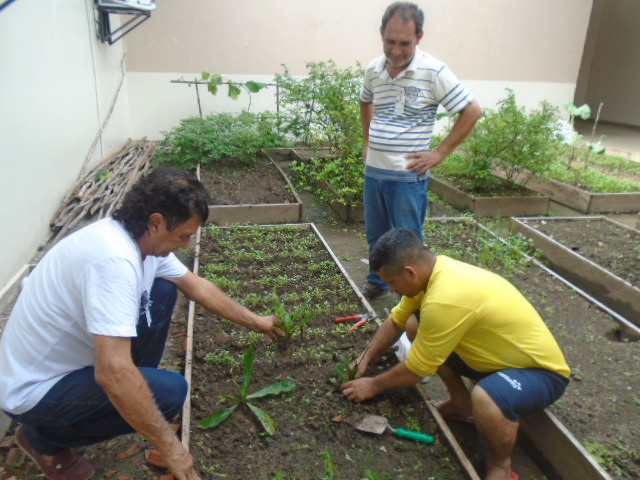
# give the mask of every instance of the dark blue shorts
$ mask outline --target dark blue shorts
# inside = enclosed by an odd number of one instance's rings
[[[477,371],[470,368],[455,352],[449,357],[445,364],[461,375],[476,380],[478,385],[484,389],[497,405],[505,416],[511,420],[517,422],[523,417],[546,408],[562,396],[569,382],[567,377],[551,371],[537,368],[523,369],[512,368],[490,373]]]

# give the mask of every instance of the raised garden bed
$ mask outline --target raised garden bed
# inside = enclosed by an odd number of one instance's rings
[[[515,230],[526,235],[532,239],[535,247],[541,250],[554,269],[600,301],[639,326],[640,310],[640,231],[634,229],[605,217],[589,217],[513,218]]]
[[[347,205],[336,200],[338,196],[334,189],[326,182],[315,182],[315,185],[328,193],[327,205],[339,216],[341,220],[347,223],[360,223],[364,222],[364,207],[362,202],[352,205]],[[295,148],[290,151],[290,160],[307,161],[313,158],[321,158],[325,156],[329,153],[328,149]]]
[[[365,223],[364,205],[361,201],[354,205],[345,205],[344,203],[334,200],[338,196],[330,185],[325,182],[320,183],[316,183],[316,185],[329,193],[327,203],[330,209],[335,212],[342,221],[349,224],[360,223]],[[297,148],[293,149],[272,149],[269,151],[272,158],[282,160],[292,160],[307,161],[312,158],[321,157],[328,153],[328,149],[307,149]],[[429,207],[428,215],[431,215],[434,209],[433,202],[429,201]]]
[[[229,158],[224,161],[201,168],[198,175],[210,194],[209,220],[218,225],[227,225],[241,223],[268,224],[301,222],[303,205],[291,183],[280,167],[268,157],[259,157],[255,163],[247,163],[240,159]]]
[[[376,328],[373,321],[349,334],[349,325],[333,323],[335,318],[371,310],[339,265],[312,225],[289,226],[216,228],[204,230],[200,241],[199,270],[201,275],[208,275],[239,301],[257,312],[272,312],[274,308],[274,290],[287,309],[295,309],[301,304],[305,291],[309,295],[313,318],[302,334],[293,338],[286,350],[280,350],[269,340],[198,310],[193,323],[191,373],[192,396],[185,429],[201,478],[299,479],[340,478],[350,479],[369,478],[415,479],[432,478],[465,479],[450,450],[441,443],[438,427],[416,389],[404,389],[386,394],[364,404],[352,404],[340,393],[335,368],[342,358],[353,359],[366,346]],[[214,429],[201,429],[199,423],[215,411],[231,405],[218,403],[221,395],[238,395],[234,382],[242,383],[242,356],[250,344],[256,346],[256,353],[251,391],[282,381],[293,381],[297,386],[287,394],[259,399],[255,403],[270,414],[277,426],[273,435],[265,435],[261,425],[246,407],[239,408],[224,422]],[[378,436],[355,431],[341,420],[345,417],[361,413],[373,413],[387,416],[394,427],[407,427],[434,434],[439,438],[435,445],[426,445],[398,438],[388,433]],[[384,369],[397,360],[391,355],[382,359],[373,369]]]
[[[624,193],[596,193],[552,179],[543,180],[524,172],[517,177],[516,181],[532,190],[548,196],[554,201],[584,213],[609,213],[613,212],[624,213],[631,213],[640,211],[640,192]],[[495,171],[496,176],[505,177],[500,171]]]
[[[541,315],[557,339],[572,369],[571,382],[564,396],[548,410],[583,445],[577,449],[588,450],[613,479],[640,478],[640,457],[636,445],[640,445],[640,417],[638,413],[638,393],[640,389],[640,375],[636,364],[640,356],[640,342],[620,341],[618,320],[597,307],[577,290],[564,283],[561,278],[535,260],[524,261],[524,257],[517,251],[507,247],[493,235],[486,232],[475,222],[430,219],[425,228],[425,243],[438,253],[445,254],[499,273],[511,281],[531,302]],[[522,424],[524,436],[534,435],[535,444],[546,449],[546,459],[554,461],[563,473],[555,477],[548,474],[549,478],[602,478],[579,470],[574,455],[570,455],[563,445],[557,444],[555,434],[548,430],[554,424],[547,419],[543,422],[534,417]],[[437,398],[439,381],[435,379],[428,385],[429,393]],[[518,240],[515,246],[522,246],[524,242]],[[581,467],[588,468],[588,462]]]
[[[477,216],[515,216],[542,215],[548,212],[550,201],[548,196],[541,195],[522,187],[514,188],[514,194],[507,196],[502,195],[492,196],[486,196],[468,192],[458,185],[454,185],[451,181],[432,175],[430,181],[429,189],[457,209],[464,211],[471,211]]]

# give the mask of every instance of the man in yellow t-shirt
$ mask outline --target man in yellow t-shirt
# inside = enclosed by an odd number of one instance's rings
[[[405,330],[414,341],[405,361],[375,377],[363,377],[343,384],[343,394],[352,401],[361,402],[389,389],[410,386],[435,372],[442,378],[450,394],[450,399],[436,406],[445,418],[473,423],[488,440],[489,450],[486,480],[517,478],[511,471],[511,452],[515,443],[520,418],[549,406],[562,395],[569,381],[570,370],[556,341],[537,312],[515,287],[502,277],[477,267],[431,252],[412,231],[397,228],[388,232],[380,238],[370,257],[371,266],[393,289],[404,296],[378,330],[369,347],[360,355],[358,376],[363,376],[371,362],[394,344]],[[460,376],[465,376],[478,381],[470,393]]]

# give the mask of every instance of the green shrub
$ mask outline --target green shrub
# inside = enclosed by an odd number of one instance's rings
[[[324,200],[334,200],[344,205],[355,205],[362,202],[364,177],[364,166],[362,156],[351,155],[346,157],[341,157],[330,155],[325,158],[313,158],[307,161],[298,161],[292,162],[292,169],[296,174],[295,180],[298,187],[310,190]],[[332,188],[327,189],[325,184]]]
[[[166,136],[162,141],[156,154],[156,160],[161,163],[166,163],[185,169],[195,169],[199,163],[203,165],[214,163],[226,157],[233,157],[242,158],[249,162],[255,161],[263,148],[270,148],[283,145],[284,141],[282,136],[277,133],[275,115],[269,112],[258,114],[243,112],[237,115],[226,113],[214,114],[205,118],[193,117],[183,119],[179,126],[168,132],[162,132]]]
[[[336,154],[352,152],[354,148],[362,148],[363,138],[359,106],[359,97],[364,71],[361,67],[339,68],[333,61],[307,63],[308,75],[303,78],[294,78],[285,65],[283,74],[276,75],[276,81],[279,87],[280,121],[281,131],[292,136],[297,140],[308,146],[327,146]]]
[[[293,167],[299,187],[310,189],[323,198],[331,198],[346,205],[354,205],[362,201],[363,181],[363,160],[362,155],[364,140],[360,115],[359,97],[364,71],[360,66],[342,69],[330,60],[326,62],[308,63],[309,75],[304,78],[294,78],[286,67],[284,73],[276,76],[280,91],[280,103],[282,107],[280,123],[281,131],[309,147],[328,147],[329,153],[327,157],[294,163]],[[327,191],[325,183],[331,187],[332,192]]]
[[[525,169],[543,177],[546,176],[549,166],[558,157],[560,142],[556,134],[558,111],[546,101],[541,102],[539,108],[529,112],[517,104],[514,92],[508,89],[506,97],[499,102],[497,110],[487,109],[473,131],[459,149],[459,155],[446,160],[442,165],[443,172],[458,173],[466,172],[472,178],[478,188],[490,187],[495,180],[492,171],[498,167],[506,174],[507,180],[514,181]]]

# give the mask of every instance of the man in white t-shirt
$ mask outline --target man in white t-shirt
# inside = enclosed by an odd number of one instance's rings
[[[208,217],[208,202],[205,188],[192,174],[176,169],[163,167],[155,170],[134,185],[113,217],[98,221],[63,239],[45,255],[28,278],[8,321],[0,343],[0,407],[20,424],[16,432],[16,441],[51,480],[86,480],[96,472],[94,466],[71,449],[137,431],[152,443],[177,479],[198,479],[193,460],[167,422],[180,412],[188,391],[186,380],[179,374],[157,368],[162,355],[178,290],[207,309],[248,328],[274,337],[283,334],[276,316],[258,316],[232,300],[212,283],[191,273],[172,253],[179,248],[188,246],[192,237]]]

